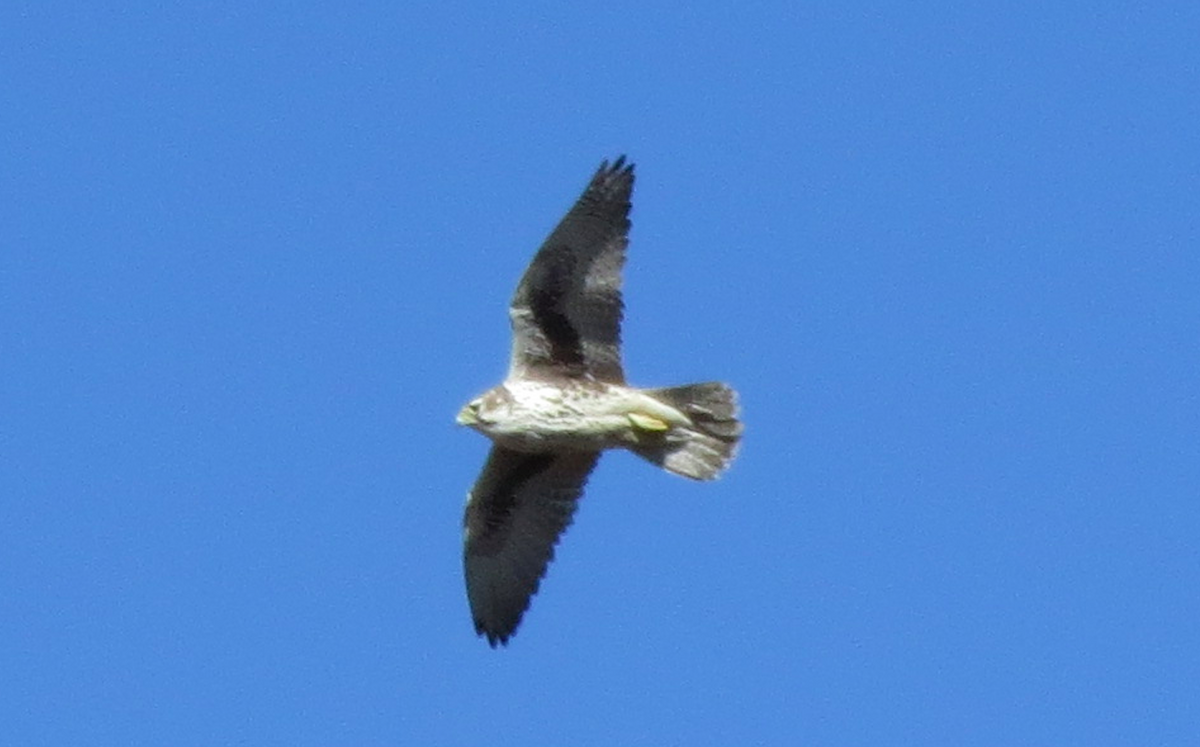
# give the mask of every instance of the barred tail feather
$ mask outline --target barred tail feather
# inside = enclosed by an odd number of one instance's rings
[[[736,391],[719,381],[668,388],[643,390],[649,395],[687,415],[691,422],[689,426],[676,426],[656,440],[641,443],[633,449],[635,453],[673,473],[698,480],[712,480],[725,470],[735,456],[743,428],[738,416]]]

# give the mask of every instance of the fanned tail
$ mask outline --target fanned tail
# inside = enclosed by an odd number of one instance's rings
[[[736,392],[727,385],[716,381],[668,388],[644,390],[645,394],[673,407],[688,416],[690,424],[686,426],[676,426],[654,439],[647,439],[632,449],[635,453],[673,473],[697,480],[712,480],[725,470],[736,455],[737,446],[744,428],[739,419]]]

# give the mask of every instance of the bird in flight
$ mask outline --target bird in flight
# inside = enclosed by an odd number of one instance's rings
[[[556,542],[571,522],[588,477],[604,449],[624,448],[672,473],[697,480],[715,479],[732,461],[742,432],[735,392],[726,384],[713,382],[658,389],[639,389],[626,384],[620,354],[621,274],[628,238],[634,168],[623,156],[610,164],[604,160],[578,200],[541,246],[517,286],[509,311],[513,336],[509,372],[504,382],[469,402],[457,415],[457,423],[478,430],[494,442],[482,472],[469,493],[464,516],[464,569],[468,598],[476,630],[492,647],[506,643],[515,632],[552,559]]]

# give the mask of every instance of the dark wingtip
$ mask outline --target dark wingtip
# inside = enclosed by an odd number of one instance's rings
[[[607,159],[602,161],[589,186],[590,189],[632,189],[634,178],[634,163],[626,161],[626,157],[623,153],[610,163]]]
[[[515,628],[507,631],[502,631],[488,628],[482,621],[475,620],[475,631],[478,636],[486,639],[490,647],[494,649],[503,646],[507,646],[510,638],[515,633]]]
[[[622,173],[630,174],[634,171],[635,164],[631,162],[627,163],[627,155],[621,154],[611,163],[606,159],[601,162],[598,172],[602,174],[611,175]]]

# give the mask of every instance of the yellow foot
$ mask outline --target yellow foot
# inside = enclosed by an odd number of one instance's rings
[[[643,431],[659,433],[669,430],[669,424],[657,418],[637,412],[631,412],[626,415],[634,427]]]

